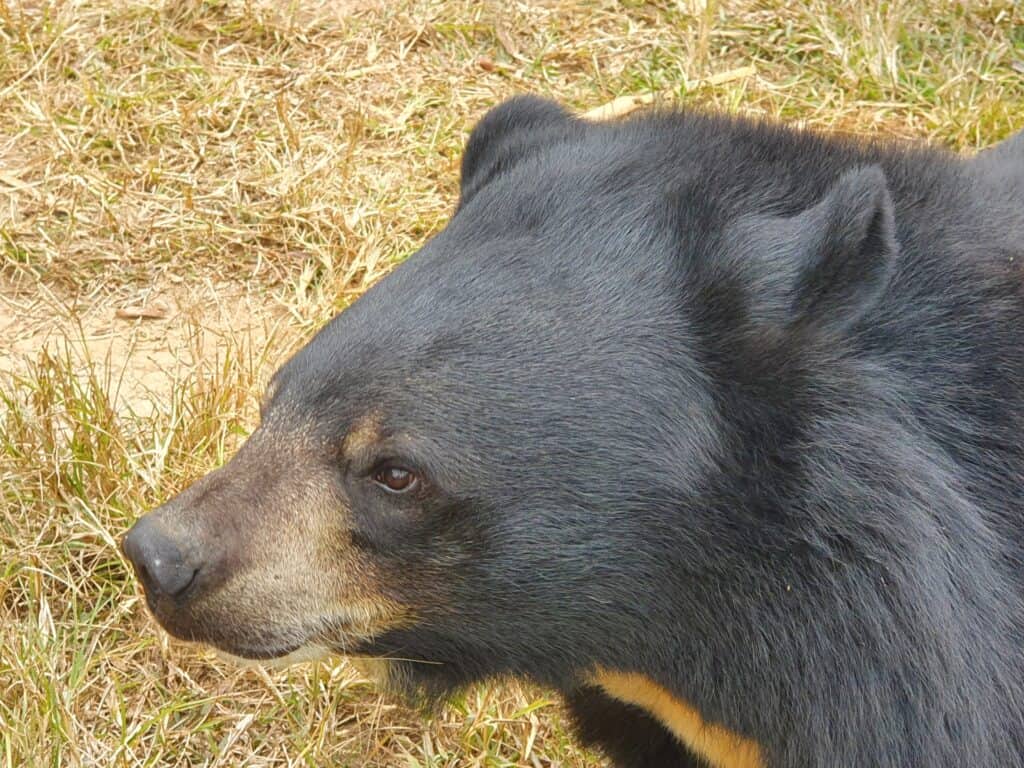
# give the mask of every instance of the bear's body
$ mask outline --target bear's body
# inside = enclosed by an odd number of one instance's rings
[[[593,125],[574,120],[549,102],[520,98],[491,112],[469,139],[459,209],[447,228],[313,339],[276,377],[261,426],[233,462],[152,516],[165,537],[204,541],[228,518],[247,533],[230,563],[243,576],[266,566],[266,542],[291,529],[330,545],[344,568],[319,580],[345,585],[344,621],[268,616],[289,587],[249,580],[260,601],[237,601],[218,578],[197,581],[194,604],[165,599],[148,583],[153,611],[177,634],[245,653],[260,636],[258,655],[276,655],[309,643],[391,659],[391,681],[432,695],[492,675],[522,675],[563,690],[584,736],[624,766],[937,767],[1024,765],[1024,148],[1019,138],[971,161],[933,150],[839,139],[736,119],[684,113]],[[304,505],[278,475],[305,488],[329,486],[333,518],[319,502]],[[415,477],[411,490],[381,491],[380,467]],[[195,545],[181,556],[203,573],[210,548]],[[223,502],[245,497],[245,511]]]

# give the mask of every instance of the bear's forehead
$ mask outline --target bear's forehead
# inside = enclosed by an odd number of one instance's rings
[[[489,402],[509,380],[527,377],[520,399],[525,403],[544,377],[557,380],[565,370],[593,380],[612,374],[602,369],[604,359],[629,359],[634,339],[675,314],[678,253],[705,239],[701,231],[715,224],[691,198],[703,200],[705,184],[680,166],[670,167],[642,147],[621,138],[608,144],[555,147],[495,178],[456,214],[448,226],[329,324],[284,367],[278,386],[311,407],[339,410],[369,398],[432,402],[458,391],[472,392],[477,402]]]
[[[556,393],[574,386],[573,382],[600,382],[622,372],[609,361],[630,359],[635,353],[635,339],[666,323],[673,301],[667,260],[630,258],[627,247],[613,252],[618,260],[600,259],[596,250],[567,243],[564,248],[543,238],[476,244],[440,237],[412,257],[318,333],[277,375],[271,389],[306,412],[319,412],[345,422],[356,418],[371,404],[384,406],[386,415],[397,409],[429,420],[431,407],[452,414],[496,402],[513,387],[517,393],[515,407],[543,406]]]

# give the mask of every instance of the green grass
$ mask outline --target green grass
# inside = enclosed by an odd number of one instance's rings
[[[1024,9],[1011,0],[965,3],[894,0],[888,3],[760,0],[721,2],[484,4],[462,0],[428,2],[181,0],[152,4],[129,0],[0,1],[0,351],[0,758],[5,766],[595,766],[600,761],[573,746],[551,693],[508,683],[479,686],[428,718],[382,697],[346,662],[280,671],[232,667],[200,649],[171,642],[150,621],[115,542],[134,519],[228,457],[252,425],[261,384],[289,351],[441,227],[455,204],[459,156],[468,128],[487,108],[517,91],[541,92],[584,112],[622,96],[653,94],[655,103],[691,103],[769,115],[827,129],[915,138],[971,152],[1024,127]],[[158,301],[170,309],[156,320],[118,320],[114,310]]]

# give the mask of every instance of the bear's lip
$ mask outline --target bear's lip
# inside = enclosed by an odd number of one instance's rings
[[[211,645],[219,654],[245,661],[255,661],[280,660],[297,652],[304,647],[305,643],[276,647],[255,647],[235,646],[228,648],[217,645]]]
[[[296,645],[288,645],[276,647],[271,646],[262,648],[250,646],[235,646],[228,648],[218,645],[212,646],[221,653],[246,659],[252,662],[259,662],[271,658],[281,658],[297,651],[304,644],[300,643]]]
[[[169,624],[158,617],[158,623],[172,636],[184,641],[208,647],[223,655],[246,661],[257,661],[284,660],[284,663],[306,661],[333,655],[350,656],[369,639],[354,626],[340,627],[336,619],[332,623],[333,637],[326,637],[320,626],[307,627],[293,634],[303,639],[277,643],[273,637],[268,642],[251,644],[237,641],[229,637],[212,637],[196,634],[192,629],[182,632],[180,628]],[[340,630],[343,634],[338,636]]]
[[[235,642],[230,638],[214,638],[198,634],[191,629],[184,631],[179,628],[162,621],[158,617],[158,622],[168,634],[182,641],[208,647],[218,652],[240,659],[254,661],[277,659],[291,654],[306,646],[311,644],[312,637],[299,642],[292,642],[277,644],[272,642],[265,644],[247,644]]]
[[[294,654],[307,655],[306,660],[333,655],[352,655],[387,628],[386,622],[379,623],[355,606],[341,606],[302,625],[280,628],[263,638],[243,630],[240,634],[209,632],[209,622],[198,621],[186,611],[182,611],[176,600],[165,598],[154,598],[146,592],[145,601],[151,615],[166,632],[176,639],[209,647],[216,651],[240,660],[255,661],[281,660]]]
[[[200,630],[195,622],[188,620],[182,620],[181,616],[160,603],[164,601],[154,601],[147,596],[146,602],[151,615],[162,629],[174,638],[186,642],[206,646],[220,652],[240,659],[256,661],[274,659],[289,655],[306,645],[315,644],[316,633],[307,629],[301,632],[303,639],[299,641],[275,642],[273,637],[269,642],[251,644],[240,642],[229,636],[212,636]]]
[[[378,655],[368,652],[364,641],[351,641],[340,644],[335,640],[327,641],[312,635],[303,642],[277,646],[251,646],[235,645],[230,647],[205,643],[211,647],[220,655],[241,661],[276,661],[284,665],[318,660],[333,656],[378,660]]]

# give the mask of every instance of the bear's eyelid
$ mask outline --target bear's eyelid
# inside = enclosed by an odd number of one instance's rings
[[[356,450],[348,452],[348,462],[354,473],[360,476],[368,476],[388,466],[397,466],[419,473],[419,463],[401,451],[395,450],[396,445],[389,443],[361,446]]]
[[[366,443],[352,447],[347,447],[345,461],[352,475],[359,477],[371,477],[377,472],[388,467],[398,467],[414,473],[423,481],[428,482],[431,474],[409,437],[400,436],[388,436],[380,440]]]

